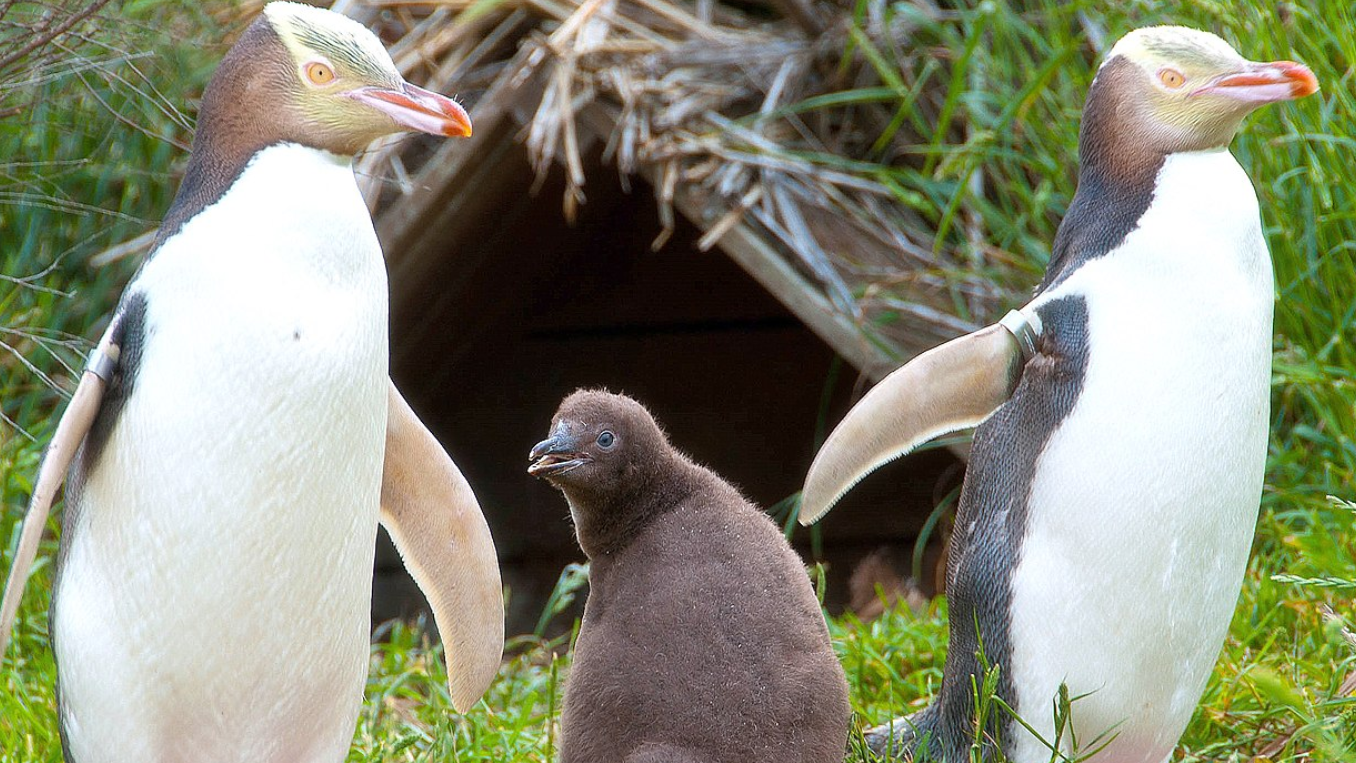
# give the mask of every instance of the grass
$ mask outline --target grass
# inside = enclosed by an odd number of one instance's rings
[[[1173,21],[1216,31],[1253,59],[1292,58],[1310,64],[1323,86],[1321,96],[1260,111],[1233,146],[1259,192],[1277,280],[1272,438],[1257,540],[1227,642],[1175,760],[1331,763],[1356,759],[1356,702],[1348,679],[1355,674],[1356,516],[1350,503],[1356,481],[1356,256],[1356,184],[1349,178],[1356,163],[1356,18],[1347,2],[1277,5],[1272,2],[1105,3],[1034,1],[1019,11],[998,2],[962,2],[942,19],[915,18],[928,57],[900,59],[890,50],[866,51],[883,71],[917,66],[916,77],[938,82],[948,115],[937,124],[913,124],[906,101],[918,92],[875,87],[868,96],[899,100],[899,117],[886,130],[910,129],[921,136],[910,151],[861,170],[883,179],[936,226],[938,247],[970,247],[969,227],[1033,284],[1073,189],[1077,115],[1097,62],[1088,31],[1103,30],[1108,42],[1135,26]],[[190,104],[221,52],[219,26],[207,12],[154,1],[126,4],[119,22],[68,40],[70,63],[5,74],[0,107],[23,107],[0,124],[0,273],[0,411],[11,424],[0,423],[0,534],[7,564],[41,450],[62,400],[43,376],[69,381],[68,366],[108,312],[136,263],[90,269],[84,257],[147,229],[169,204],[173,173],[189,135],[184,119],[154,104]],[[392,624],[372,652],[372,674],[350,761],[482,760],[547,761],[555,759],[555,714],[568,668],[564,642],[520,637],[484,703],[465,717],[451,712],[440,653],[417,626]],[[923,707],[939,685],[946,644],[945,600],[918,614],[898,608],[867,624],[845,615],[829,623],[849,679],[859,728]],[[46,611],[57,523],[54,519],[16,629],[16,640],[0,663],[0,761],[59,761]],[[848,760],[866,760],[858,739]]]

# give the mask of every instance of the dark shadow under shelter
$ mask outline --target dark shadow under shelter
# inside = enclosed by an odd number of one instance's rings
[[[482,186],[440,240],[443,254],[430,260],[412,283],[393,275],[392,370],[398,385],[465,472],[487,513],[509,589],[509,634],[530,631],[564,564],[581,560],[563,497],[525,472],[528,448],[544,437],[558,401],[579,386],[601,386],[633,395],[650,406],[679,447],[728,478],[765,509],[776,506],[783,521],[822,436],[848,409],[858,389],[858,372],[720,250],[698,251],[700,231],[683,219],[658,252],[650,247],[662,228],[650,190],[642,181],[626,193],[613,170],[589,161],[589,198],[572,226],[559,214],[563,182],[555,172],[536,195],[526,191],[532,173],[524,149],[514,146],[497,160],[497,175],[520,181]],[[913,456],[854,491],[820,528],[819,557],[828,564],[830,607],[845,603],[848,572],[862,556],[884,545],[893,549],[903,571],[920,528],[940,498],[958,483],[961,464],[949,451],[935,450]],[[388,542],[379,556],[374,618],[414,612],[423,603]],[[810,559],[812,531],[798,528],[794,541]]]

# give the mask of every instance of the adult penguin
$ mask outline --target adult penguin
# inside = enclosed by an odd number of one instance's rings
[[[980,657],[999,668],[997,692],[1027,725],[1001,714],[979,735],[990,752],[995,738],[1013,763],[1048,762],[1053,746],[1067,753],[1105,747],[1096,760],[1112,763],[1160,763],[1168,758],[1199,700],[1232,616],[1253,535],[1267,450],[1273,278],[1253,187],[1227,148],[1245,117],[1260,105],[1311,95],[1318,87],[1311,70],[1294,62],[1248,62],[1216,35],[1175,26],[1134,30],[1115,45],[1095,77],[1082,115],[1078,190],[1057,234],[1048,271],[1033,300],[998,324],[926,352],[876,386],[832,433],[807,475],[801,520],[814,522],[864,474],[939,434],[978,425],[951,543],[947,581],[951,641],[938,698],[928,709],[873,732],[873,746],[909,758],[925,749],[934,760],[965,761],[977,736],[972,695],[984,672]],[[1071,719],[1057,728],[1052,707],[1064,685],[1073,701]]]
[[[6,594],[0,631],[6,634],[51,500],[73,456],[51,617],[63,749],[68,762],[188,760],[337,763],[345,758],[363,696],[369,656],[371,579],[377,523],[386,524],[431,603],[447,649],[453,703],[464,711],[478,700],[496,671],[502,648],[502,598],[492,540],[469,485],[388,380],[387,287],[382,253],[352,172],[351,156],[379,136],[409,130],[444,136],[470,135],[470,118],[454,101],[405,83],[375,34],[337,13],[294,3],[271,3],[226,55],[205,92],[187,172],[149,259],[129,285],[45,456]]]

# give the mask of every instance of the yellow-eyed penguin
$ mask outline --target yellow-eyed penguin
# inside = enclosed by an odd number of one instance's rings
[[[1114,46],[1094,79],[1082,116],[1078,190],[1056,237],[1047,273],[1033,300],[998,324],[933,349],[887,377],[854,408],[828,439],[807,476],[801,520],[812,523],[867,472],[942,433],[978,425],[950,548],[947,588],[950,605],[950,646],[938,698],[927,710],[874,732],[873,746],[907,758],[926,748],[935,760],[966,761],[975,737],[972,678],[982,673],[978,650],[1001,670],[997,692],[1036,733],[1004,716],[985,729],[1014,763],[1049,762],[1053,744],[1069,754],[1073,738],[1100,763],[1160,763],[1167,759],[1196,707],[1227,630],[1244,572],[1260,499],[1267,448],[1273,279],[1254,189],[1227,148],[1245,116],[1261,105],[1305,96],[1318,90],[1311,70],[1294,62],[1251,63],[1215,35],[1177,26],[1133,30]],[[1062,683],[1073,698],[1072,727],[1056,732],[1052,709]]]
[[[550,437],[531,449],[529,472],[557,486],[567,499],[580,547],[590,559],[590,588],[574,651],[560,722],[560,763],[841,763],[848,738],[850,711],[845,673],[834,654],[823,614],[803,565],[775,523],[720,476],[677,451],[649,411],[632,398],[599,390],[580,390],[565,398],[553,418]]]
[[[63,748],[70,763],[207,760],[246,763],[337,763],[347,756],[363,695],[369,653],[371,580],[377,524],[385,523],[430,602],[446,647],[453,704],[463,711],[478,701],[497,669],[503,645],[503,603],[494,548],[483,516],[466,480],[388,380],[387,281],[380,246],[352,173],[351,156],[377,137],[405,130],[464,137],[472,131],[468,115],[456,102],[404,82],[375,34],[337,13],[299,4],[270,3],[222,61],[204,95],[187,172],[149,259],[128,287],[44,458],[0,615],[0,639],[7,634],[50,502],[73,458],[51,616]]]

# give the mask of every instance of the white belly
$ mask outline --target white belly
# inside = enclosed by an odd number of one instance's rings
[[[385,432],[387,357],[387,291],[381,253],[346,160],[286,145],[260,154],[221,202],[200,214],[159,251],[130,288],[147,294],[145,349],[131,396],[80,498],[78,525],[70,536],[53,615],[63,717],[71,752],[80,763],[101,761],[342,762],[350,743],[366,675],[372,566]]]
[[[1072,716],[1081,746],[1105,733],[1118,735],[1097,763],[1159,763],[1167,758],[1191,716],[1221,647],[1239,593],[1259,505],[1267,445],[1273,280],[1251,186],[1230,155],[1219,152],[1169,157],[1152,207],[1120,251],[1089,263],[1036,303],[1073,293],[1087,298],[1090,350],[1082,394],[1038,461],[1029,503],[1028,528],[1013,581],[1012,668],[1020,715],[1048,739],[1053,739],[1052,700],[1064,681],[1072,696],[1089,695],[1073,704]],[[1014,762],[1049,761],[1050,751],[1014,724]]]

